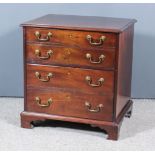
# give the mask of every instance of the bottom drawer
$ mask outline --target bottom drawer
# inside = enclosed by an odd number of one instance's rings
[[[69,92],[64,90],[66,89],[61,89],[53,88],[53,90],[48,90],[29,88],[28,90],[27,88],[26,107],[26,111],[43,113],[50,114],[67,116],[84,118],[100,120],[108,121],[112,121],[113,107],[113,97],[111,96],[104,96],[96,95],[82,94],[78,92]]]

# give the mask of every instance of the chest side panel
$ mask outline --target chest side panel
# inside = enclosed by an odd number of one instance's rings
[[[133,46],[133,39],[134,29],[134,25],[132,25],[123,32],[120,34],[119,39],[119,44],[118,61],[118,71],[116,76],[117,80],[116,93],[117,91],[116,98],[116,117],[118,116],[124,107],[127,103],[130,98],[131,94],[131,86],[132,68],[132,64]]]

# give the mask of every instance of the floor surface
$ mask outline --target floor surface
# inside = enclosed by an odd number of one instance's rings
[[[23,98],[0,98],[0,150],[42,150],[40,151],[47,150],[62,150],[60,151],[67,150],[75,151],[82,150],[129,150],[155,150],[155,100],[134,100],[133,114],[130,119],[126,118],[124,120],[121,127],[119,140],[117,141],[106,140],[107,135],[97,128],[93,128],[89,126],[80,124],[82,125],[71,123],[67,123],[56,121],[46,122],[37,126],[32,129],[24,129],[20,127],[20,112],[23,111]]]

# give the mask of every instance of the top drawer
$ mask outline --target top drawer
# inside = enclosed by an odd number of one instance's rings
[[[83,48],[102,48],[106,47],[111,48],[115,48],[116,44],[116,34],[112,33],[95,32],[83,31],[62,30],[55,29],[41,28],[26,28],[26,41],[29,42],[33,42],[51,44],[55,44],[71,46]]]

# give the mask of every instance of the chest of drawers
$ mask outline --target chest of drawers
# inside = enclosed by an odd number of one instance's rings
[[[21,126],[25,128],[31,128],[33,121],[50,119],[51,120],[56,120],[83,123],[98,127],[104,130],[108,135],[108,139],[117,140],[121,123],[125,115],[126,116],[131,117],[132,101],[130,100],[131,84],[132,59],[133,43],[134,23],[137,21],[133,19],[124,19],[100,17],[72,16],[73,15],[47,15],[42,17],[22,24],[23,28],[24,48],[24,110],[21,114]]]

